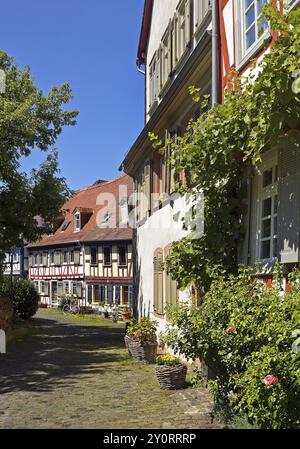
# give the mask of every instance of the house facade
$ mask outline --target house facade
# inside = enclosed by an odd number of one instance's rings
[[[111,181],[98,181],[91,186],[78,191],[67,201],[63,207],[54,233],[28,245],[29,257],[29,277],[34,283],[41,296],[41,301],[51,307],[57,307],[64,295],[71,295],[77,299],[80,305],[98,308],[102,305],[110,307],[117,305],[130,305],[132,301],[132,230],[129,225],[128,210],[128,198],[132,191],[132,183],[129,177],[125,175]]]
[[[300,152],[296,147],[292,150],[283,148],[271,148],[262,155],[262,162],[256,169],[249,167],[248,180],[248,215],[246,219],[246,238],[240,252],[240,262],[251,265],[260,261],[262,278],[267,282],[271,282],[272,277],[271,273],[275,262],[279,261],[284,266],[286,273],[300,261],[299,240],[300,216],[299,212],[300,200]],[[225,90],[229,75],[232,70],[239,72],[242,76],[247,76],[253,64],[253,59],[262,60],[266,53],[270,52],[277,37],[277,33],[270,31],[268,21],[260,21],[261,11],[267,0],[219,0],[220,15],[221,75],[222,90]],[[289,0],[284,2],[287,11],[300,6],[300,0]],[[274,7],[279,7],[279,2],[274,1]]]
[[[26,247],[22,247],[16,248],[10,252],[5,254],[4,265],[4,276],[12,276],[18,278],[22,278],[24,279],[28,277],[28,251]]]
[[[123,161],[122,169],[134,179],[134,189],[137,197],[136,210],[135,252],[136,252],[134,281],[135,289],[135,305],[137,316],[152,316],[163,329],[166,322],[166,306],[189,300],[191,291],[178,291],[176,283],[163,268],[163,263],[172,249],[172,244],[186,235],[181,219],[186,211],[186,198],[181,198],[175,194],[174,175],[165,157],[155,150],[149,138],[149,133],[153,133],[164,143],[174,140],[184,132],[190,119],[198,118],[201,113],[199,105],[194,103],[189,93],[189,87],[194,85],[201,88],[202,95],[211,95],[212,81],[212,9],[208,0],[145,0],[144,11],[138,51],[138,69],[144,73],[145,81],[145,126]]]
[[[121,167],[134,181],[134,190],[136,194],[136,228],[134,242],[136,255],[134,280],[135,290],[135,305],[138,317],[151,315],[163,328],[166,322],[165,306],[189,299],[191,291],[179,292],[175,283],[163,269],[163,262],[172,249],[172,244],[186,235],[179,218],[185,208],[182,198],[174,196],[175,185],[173,174],[164,156],[154,149],[148,134],[153,133],[163,144],[170,139],[174,140],[184,132],[188,121],[201,115],[201,107],[193,102],[189,93],[189,86],[200,87],[202,95],[210,95],[212,105],[223,101],[229,75],[234,70],[247,77],[254,58],[262,59],[265,53],[271,50],[277,35],[271,32],[267,20],[261,21],[262,10],[268,0],[145,0],[142,24],[138,50],[137,68],[145,76],[145,126],[125,157]],[[264,155],[262,165],[256,170],[249,167],[248,180],[248,215],[246,219],[246,238],[240,250],[240,262],[247,264],[262,262],[262,276],[268,282],[275,260],[290,266],[300,261],[299,242],[299,226],[300,158],[297,152],[287,155],[274,149]],[[296,0],[285,1],[287,9],[298,7],[300,2]],[[268,49],[264,47],[265,40],[269,40]],[[274,1],[274,7],[278,7],[278,2]]]

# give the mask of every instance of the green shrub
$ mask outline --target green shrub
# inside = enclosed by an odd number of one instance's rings
[[[38,308],[39,300],[39,295],[37,291],[32,282],[28,280],[18,279],[14,279],[11,286],[11,280],[6,278],[0,286],[0,295],[11,297],[13,302],[14,309],[14,313],[22,319],[26,320],[32,317],[36,312]]]
[[[300,317],[300,293],[297,284],[298,273],[294,273],[291,280],[294,287],[290,292],[283,294],[278,276],[270,289],[256,278],[254,270],[241,268],[238,276],[215,275],[210,289],[205,296],[202,306],[187,310],[175,309],[168,312],[175,326],[171,326],[166,337],[167,343],[176,351],[188,358],[200,357],[211,370],[213,379],[210,383],[218,407],[246,415],[251,424],[256,424],[263,428],[281,428],[296,427],[299,413],[297,407],[300,397],[300,356],[291,349],[294,341],[293,332],[299,327]],[[269,385],[264,384],[266,376],[271,376],[274,381]]]
[[[150,318],[144,317],[138,323],[134,324],[131,325],[127,330],[127,335],[129,335],[132,339],[140,342],[141,344],[149,342],[157,342],[156,331],[156,322],[149,319]]]

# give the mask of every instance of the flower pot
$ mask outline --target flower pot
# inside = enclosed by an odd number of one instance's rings
[[[156,365],[155,368],[156,375],[161,389],[175,390],[184,388],[186,384],[187,365],[183,364],[179,364],[174,366],[160,365]]]
[[[125,335],[124,339],[126,348],[127,348],[129,354],[131,357],[131,353],[129,347],[130,337],[127,335]]]
[[[135,361],[139,362],[143,362],[154,363],[156,359],[157,351],[157,346],[158,346],[157,342],[145,342],[141,344],[139,341],[134,340],[128,336],[125,336],[125,342],[127,338],[128,345],[127,347],[129,352]]]
[[[127,321],[131,319],[132,317],[132,316],[131,312],[122,312],[122,319],[123,321]]]

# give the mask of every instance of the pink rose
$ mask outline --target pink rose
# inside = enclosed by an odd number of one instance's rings
[[[236,333],[237,329],[234,327],[230,327],[227,329],[227,333]]]
[[[268,386],[273,384],[277,384],[279,383],[279,379],[276,377],[272,375],[267,375],[264,379],[264,384]]]

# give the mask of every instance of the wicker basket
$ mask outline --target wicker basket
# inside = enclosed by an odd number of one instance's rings
[[[129,352],[134,359],[135,361],[142,362],[155,363],[156,358],[157,354],[157,342],[150,343],[145,343],[142,345],[138,342],[131,339],[130,337],[126,336],[125,339],[125,343]]]
[[[175,390],[185,388],[186,382],[187,366],[183,364],[179,364],[174,366],[158,365],[155,366],[156,375],[161,389]]]
[[[129,355],[131,355],[131,352],[129,348],[129,343],[131,339],[130,338],[128,335],[125,335],[124,339],[126,348],[127,348]]]

